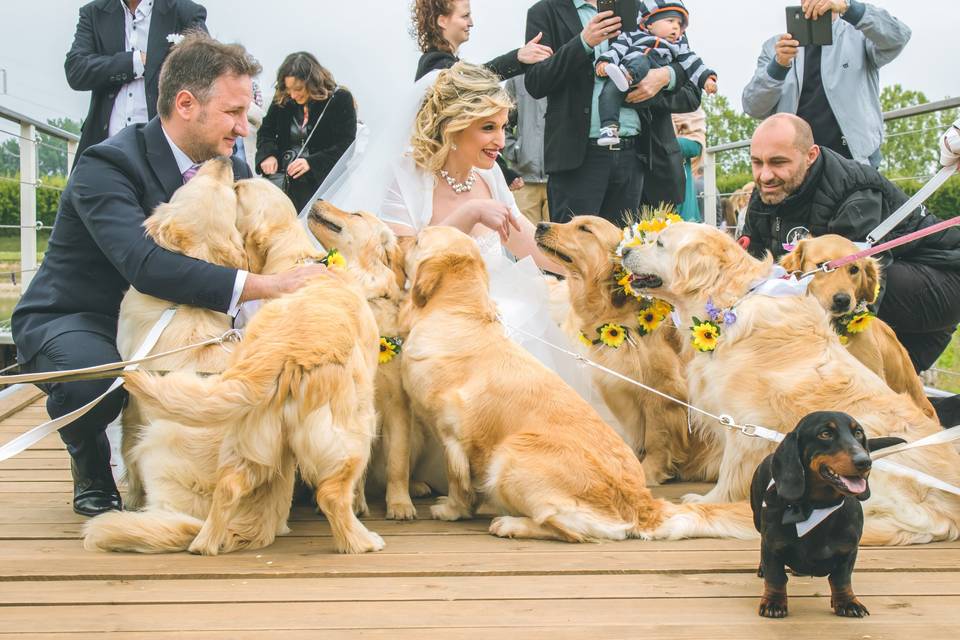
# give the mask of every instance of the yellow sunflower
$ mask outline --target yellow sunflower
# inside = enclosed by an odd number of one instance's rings
[[[330,250],[322,261],[329,269],[344,269],[347,265],[345,258],[339,252],[336,248]]]
[[[624,292],[629,295],[636,296],[636,292],[632,288],[631,283],[632,275],[629,273],[625,273],[622,278],[617,281],[618,286],[622,287]]]
[[[399,346],[389,339],[385,337],[381,336],[380,339],[378,360],[380,364],[390,363],[397,354],[399,350]]]
[[[613,348],[618,348],[626,340],[626,331],[624,327],[618,324],[608,323],[599,328],[600,339],[603,344]]]
[[[859,333],[867,329],[872,321],[873,316],[868,312],[864,312],[853,317],[846,326],[846,331],[851,334]]]
[[[649,221],[650,230],[654,232],[659,232],[666,228],[668,224],[665,220],[656,218]]]
[[[654,306],[651,306],[641,312],[638,316],[638,324],[644,335],[651,333],[659,327],[665,317],[657,313]]]
[[[846,346],[849,344],[849,337],[845,335],[839,335],[839,340],[841,344],[841,345]]]
[[[675,213],[668,213],[665,218],[671,223],[678,222],[682,222],[683,218],[679,215]]]
[[[588,347],[593,346],[592,341],[581,331],[578,335],[579,341],[584,345]]]
[[[720,333],[719,327],[711,322],[707,321],[699,321],[695,318],[695,324],[691,328],[691,335],[693,344],[696,349],[702,352],[712,351],[716,349]]]
[[[673,310],[673,306],[663,300],[654,298],[650,308],[661,320],[670,314]]]

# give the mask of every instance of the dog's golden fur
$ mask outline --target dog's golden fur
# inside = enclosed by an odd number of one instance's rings
[[[295,294],[267,303],[249,324],[246,339],[231,357],[226,373],[205,380],[183,371],[160,379],[145,373],[132,374],[126,384],[151,413],[168,418],[155,420],[131,453],[142,469],[148,498],[145,512],[112,512],[90,520],[85,529],[85,548],[153,552],[189,550],[210,554],[269,545],[276,535],[286,532],[296,462],[305,478],[317,487],[317,501],[330,520],[338,551],[357,552],[380,549],[383,541],[365,529],[353,515],[353,493],[366,462],[373,433],[373,385],[377,348],[376,326],[368,306],[352,280],[330,276],[317,278]],[[322,256],[298,221],[287,197],[267,181],[256,179],[236,183],[238,202],[234,219],[255,269],[277,273]]]
[[[942,431],[940,425],[923,414],[907,396],[893,392],[882,379],[853,357],[840,343],[823,308],[813,296],[775,297],[747,294],[752,283],[770,272],[771,262],[754,260],[727,235],[704,225],[677,223],[660,232],[657,243],[634,248],[623,258],[623,264],[641,279],[650,292],[675,304],[685,325],[695,315],[701,317],[708,298],[721,308],[735,304],[736,322],[724,328],[713,353],[696,353],[687,369],[690,403],[716,415],[729,414],[740,423],[758,424],[786,433],[806,414],[822,410],[844,411],[861,423],[871,437],[896,436],[911,441]],[[957,539],[960,534],[960,497],[923,486],[913,480],[875,468],[872,499],[865,504],[864,544],[906,544]],[[765,440],[750,438],[728,430],[717,486],[699,500],[724,501],[740,499],[748,494],[751,474],[774,446]],[[909,466],[953,484],[960,484],[960,456],[951,445],[939,445],[899,453],[890,460]]]
[[[755,187],[755,183],[750,181],[732,193],[723,203],[724,219],[728,227],[733,228],[739,228],[742,224],[742,220],[746,214],[746,210]]]
[[[856,253],[860,249],[851,241],[834,233],[801,240],[792,251],[781,258],[781,265],[790,272],[804,272],[816,271],[808,290],[828,313],[837,318],[853,311],[860,302],[870,303],[874,301],[880,276],[878,264],[873,258],[864,258],[830,272],[817,270],[821,264]],[[889,325],[879,318],[873,318],[869,326],[862,332],[849,334],[847,346],[851,354],[884,380],[895,392],[907,394],[929,418],[937,418],[933,407],[924,393],[922,381],[916,373],[908,354]],[[838,307],[837,300],[849,300],[849,306]]]
[[[377,217],[365,212],[345,212],[325,202],[316,202],[308,216],[308,228],[324,247],[337,249],[346,259],[348,271],[363,284],[370,305],[382,336],[406,338],[406,333],[400,326],[398,314],[407,281],[404,263],[404,246],[413,243],[411,238],[399,238]],[[410,496],[430,495],[430,487],[421,481],[410,481],[411,471],[415,469],[423,448],[424,434],[420,423],[413,420],[409,399],[402,385],[400,367],[402,351],[390,361],[379,366],[376,381],[376,406],[378,414],[378,431],[382,436],[374,445],[366,484],[375,491],[385,489],[387,519],[407,520],[416,518],[416,512]]]
[[[566,326],[575,333],[582,331],[584,335],[595,336],[595,328],[610,322],[620,324],[632,330],[628,340],[617,349],[602,346],[580,347],[590,359],[679,399],[686,400],[686,383],[683,373],[684,364],[679,354],[679,335],[668,319],[652,333],[642,337],[636,332],[639,302],[616,286],[614,274],[618,264],[614,252],[621,239],[620,230],[607,220],[593,216],[579,216],[564,224],[543,224],[538,228],[537,239],[542,251],[565,263],[571,308]],[[716,480],[722,444],[713,431],[698,429],[690,434],[686,408],[598,370],[593,370],[593,381],[621,426],[625,440],[640,455],[647,481],[656,485],[673,477],[688,480]]]
[[[407,271],[413,283],[401,315],[411,326],[402,364],[403,379],[417,416],[434,430],[446,451],[449,495],[430,509],[435,518],[451,520],[472,517],[480,493],[500,515],[491,522],[490,531],[497,536],[554,539],[572,542],[597,539],[670,538],[697,536],[755,537],[747,505],[674,505],[653,498],[645,485],[643,469],[631,448],[563,380],[506,336],[488,292],[488,275],[475,241],[451,227],[429,227],[420,233],[416,245],[407,252]]]
[[[229,159],[219,158],[206,162],[192,180],[176,192],[169,203],[163,204],[145,221],[145,232],[162,248],[216,264],[239,269],[248,268],[242,238],[237,228],[236,201],[232,168]],[[130,287],[121,304],[119,318],[117,343],[122,359],[130,359],[164,310],[171,306],[170,302],[148,295]],[[198,342],[221,334],[230,329],[231,319],[225,314],[203,308],[184,306],[179,307],[173,319],[161,336],[153,351],[159,353]],[[132,454],[149,416],[144,416],[137,398],[131,397],[123,413],[121,449],[126,471],[127,492],[125,503],[127,509],[137,509],[145,505],[143,483],[137,457]],[[211,345],[147,363],[142,368],[150,370],[221,372],[226,365],[228,353],[221,345]]]

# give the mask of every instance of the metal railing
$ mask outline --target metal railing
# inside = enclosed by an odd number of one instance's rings
[[[749,147],[751,140],[742,140],[709,147],[705,150],[703,157],[704,185],[704,222],[717,226],[716,217],[720,195],[717,188],[716,163],[716,154]],[[891,111],[883,113],[883,119],[885,123],[890,121],[942,111],[948,109],[960,107],[960,96]]]
[[[67,142],[67,175],[72,167],[79,140],[77,135],[18,113],[0,105],[0,118],[20,125],[20,133],[18,137],[20,169],[20,218],[19,222],[22,278],[22,286],[25,291],[37,268],[37,188],[42,186],[38,179],[38,159],[37,148],[39,141],[37,137],[40,133]]]

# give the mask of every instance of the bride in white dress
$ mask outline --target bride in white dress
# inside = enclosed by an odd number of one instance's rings
[[[416,84],[408,102],[417,105],[415,114],[401,109],[397,115],[408,123],[373,135],[348,152],[319,189],[317,196],[344,210],[366,210],[375,212],[399,235],[413,235],[429,225],[454,226],[477,240],[490,274],[490,287],[508,335],[557,373],[582,396],[593,404],[612,426],[618,427],[590,382],[585,366],[534,338],[531,334],[570,351],[576,351],[550,315],[548,286],[541,269],[561,274],[564,268],[539,251],[534,238],[535,227],[520,212],[495,159],[504,146],[504,132],[512,102],[495,75],[481,67],[461,62],[449,69],[428,74]]]

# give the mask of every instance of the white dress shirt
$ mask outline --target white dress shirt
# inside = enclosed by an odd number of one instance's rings
[[[133,58],[134,80],[122,86],[118,91],[110,117],[108,135],[112,136],[127,126],[148,121],[148,112],[145,92],[144,65],[141,53],[147,54],[148,39],[152,12],[153,0],[142,0],[133,15],[124,0],[119,0],[125,18],[125,50],[130,51]]]
[[[238,270],[233,289],[230,306],[226,314],[235,319],[240,310],[241,306],[239,300],[243,290],[248,273],[246,270]],[[196,165],[191,158],[176,145],[165,130],[161,127],[175,159],[181,176],[192,167]]]

